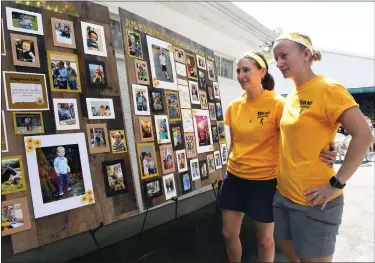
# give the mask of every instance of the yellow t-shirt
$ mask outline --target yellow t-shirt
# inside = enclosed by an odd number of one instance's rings
[[[339,125],[336,121],[345,110],[354,107],[358,105],[350,94],[342,85],[328,80],[323,76],[318,75],[309,81],[297,86],[295,91],[289,94],[286,99],[280,125],[281,152],[280,157],[277,188],[282,195],[299,204],[307,205],[304,192],[311,189],[322,186],[328,183],[330,178],[335,174],[335,170],[320,160],[319,154],[322,149],[329,150],[329,143],[334,141]],[[341,190],[334,198],[343,193]]]
[[[276,178],[279,155],[279,125],[285,99],[274,92],[265,90],[259,97],[251,99],[243,97],[232,102],[227,109],[225,117],[225,124],[231,128],[232,132],[233,148],[229,157],[227,171],[240,178],[251,180],[268,180]]]

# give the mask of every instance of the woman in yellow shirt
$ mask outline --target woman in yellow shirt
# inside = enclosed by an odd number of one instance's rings
[[[274,45],[273,50],[277,66],[285,78],[292,79],[296,86],[296,90],[287,96],[280,124],[280,131],[281,151],[279,165],[277,190],[274,201],[275,236],[281,248],[290,260],[306,262],[332,262],[336,238],[342,217],[344,201],[342,193],[346,183],[360,165],[372,141],[372,136],[368,125],[356,102],[346,89],[340,84],[330,80],[323,76],[314,74],[311,68],[312,62],[320,60],[321,54],[313,49],[310,38],[304,34],[292,33],[278,38]],[[322,148],[328,149],[330,141],[333,141],[340,123],[353,136],[344,162],[336,174],[333,168],[322,163],[317,156]]]
[[[222,209],[223,233],[226,242],[227,252],[230,262],[241,262],[242,250],[239,235],[244,213],[256,221],[256,233],[258,241],[258,256],[260,262],[270,262],[274,261],[273,218],[272,204],[276,188],[276,180],[279,156],[279,124],[284,104],[284,98],[274,93],[274,82],[272,77],[268,72],[268,66],[264,57],[259,53],[248,53],[242,54],[237,63],[237,77],[242,89],[246,91],[245,95],[231,103],[226,111],[225,122],[230,128],[231,140],[229,152],[228,166],[219,197],[219,202]],[[335,152],[331,158],[335,161]],[[326,159],[325,162],[334,162]],[[316,157],[319,158],[319,151]]]

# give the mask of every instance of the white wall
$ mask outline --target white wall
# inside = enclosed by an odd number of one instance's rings
[[[361,57],[353,55],[339,54],[331,52],[326,52],[322,51],[322,61],[313,63],[313,69],[315,73],[324,75],[331,79],[339,82],[347,88],[357,88],[375,86],[375,60],[372,58]],[[290,80],[285,80],[276,65],[276,61],[269,64],[270,72],[273,76],[275,80],[275,91],[280,94],[287,94],[294,90],[294,83]]]

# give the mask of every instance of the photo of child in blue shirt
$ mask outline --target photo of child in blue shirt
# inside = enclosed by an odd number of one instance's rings
[[[69,167],[67,158],[65,156],[65,148],[61,146],[60,146],[58,147],[57,148],[57,155],[58,155],[54,160],[54,168],[57,175],[57,177],[58,195],[60,196],[64,195],[63,188],[64,183],[68,192],[71,191],[69,176],[70,171],[70,167]]]

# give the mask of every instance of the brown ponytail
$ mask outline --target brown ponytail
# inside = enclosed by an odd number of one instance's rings
[[[266,90],[273,91],[271,90],[275,90],[274,89],[275,84],[273,76],[268,72],[268,68],[267,67],[267,72],[263,79],[262,78],[261,84],[262,82],[262,87]]]

